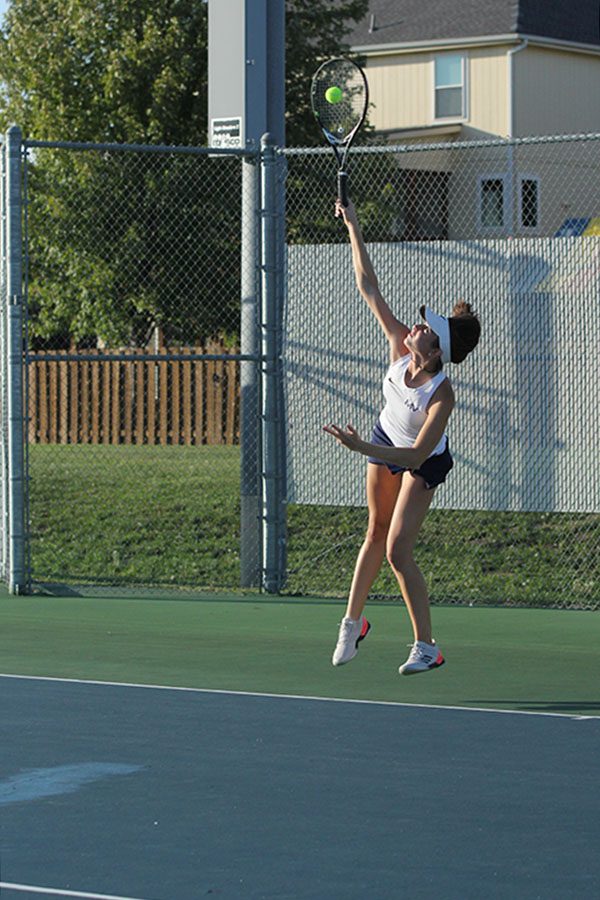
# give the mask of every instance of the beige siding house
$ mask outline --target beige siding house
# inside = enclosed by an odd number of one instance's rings
[[[370,124],[377,136],[389,143],[406,145],[449,144],[447,151],[407,154],[402,161],[406,179],[420,185],[421,205],[430,206],[430,215],[421,214],[420,232],[407,233],[405,239],[552,235],[569,219],[600,217],[600,141],[579,160],[573,143],[548,145],[497,149],[478,147],[458,155],[451,147],[458,142],[539,136],[600,133],[600,30],[598,0],[479,0],[475,4],[457,0],[371,0],[369,13],[350,36],[353,54],[362,59],[367,73],[371,97]]]
[[[396,139],[427,138],[444,136],[463,139],[476,136],[508,134],[507,57],[502,48],[474,48],[467,55],[457,47],[435,53],[426,51],[371,55],[365,60],[371,99],[370,123],[377,133]],[[446,60],[451,68],[460,69],[463,109],[452,111],[436,110],[436,97],[439,105],[444,98],[435,93],[436,67]]]

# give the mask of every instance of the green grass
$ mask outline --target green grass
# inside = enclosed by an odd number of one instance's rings
[[[239,448],[231,447],[210,448],[134,446],[45,446],[30,447],[30,473],[31,551],[34,579],[44,581],[232,586],[239,584]]]
[[[591,608],[600,605],[600,515],[434,510],[428,513],[415,554],[428,584],[434,601],[441,602],[555,606],[559,605]],[[336,573],[341,595],[345,593],[352,574],[355,557],[363,538],[366,517],[364,510],[308,506],[292,508],[289,514],[290,549],[288,588],[298,593],[319,593],[318,585],[332,582],[332,573]],[[372,589],[372,594],[381,597],[396,596],[398,592],[394,576],[385,564]],[[303,549],[308,546],[307,534],[320,534],[322,552],[317,558]]]
[[[32,559],[34,580],[46,582],[238,588],[240,578],[239,447],[32,446],[30,447]],[[436,602],[593,606],[600,604],[600,515],[581,515],[431,510],[416,552]],[[365,509],[306,506],[288,507],[288,593],[342,598],[347,592],[366,521]],[[372,591],[378,597],[397,597],[396,581],[385,565]]]

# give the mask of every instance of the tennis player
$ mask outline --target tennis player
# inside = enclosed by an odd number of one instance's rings
[[[345,616],[340,625],[338,641],[332,657],[333,666],[344,665],[356,656],[359,644],[367,635],[371,626],[363,614],[369,591],[386,556],[397,580],[411,620],[414,639],[408,658],[398,669],[404,675],[426,672],[444,664],[444,658],[432,635],[429,595],[423,576],[415,562],[413,552],[419,532],[438,486],[444,482],[453,465],[446,432],[447,423],[455,404],[454,392],[443,368],[447,362],[460,363],[474,349],[480,337],[480,324],[469,303],[458,301],[450,318],[435,313],[428,307],[420,307],[422,321],[410,328],[396,319],[380,292],[377,279],[367,252],[353,203],[344,208],[338,200],[335,214],[343,218],[349,233],[354,270],[358,288],[388,339],[390,351],[390,365],[384,380],[385,405],[374,427],[370,441],[363,440],[351,424],[344,428],[332,423],[323,429],[349,449],[368,457],[367,474],[368,530],[357,559]]]

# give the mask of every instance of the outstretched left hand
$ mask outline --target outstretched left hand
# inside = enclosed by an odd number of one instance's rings
[[[364,452],[363,447],[364,443],[357,432],[352,426],[348,424],[345,430],[334,424],[324,426],[323,430],[334,437],[337,441],[345,446],[349,449],[356,452]]]

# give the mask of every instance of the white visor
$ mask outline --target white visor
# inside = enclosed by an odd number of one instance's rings
[[[428,306],[421,307],[421,314],[433,332],[437,335],[442,353],[441,357],[442,363],[451,362],[451,344],[449,323],[446,317],[439,315],[432,311]]]

